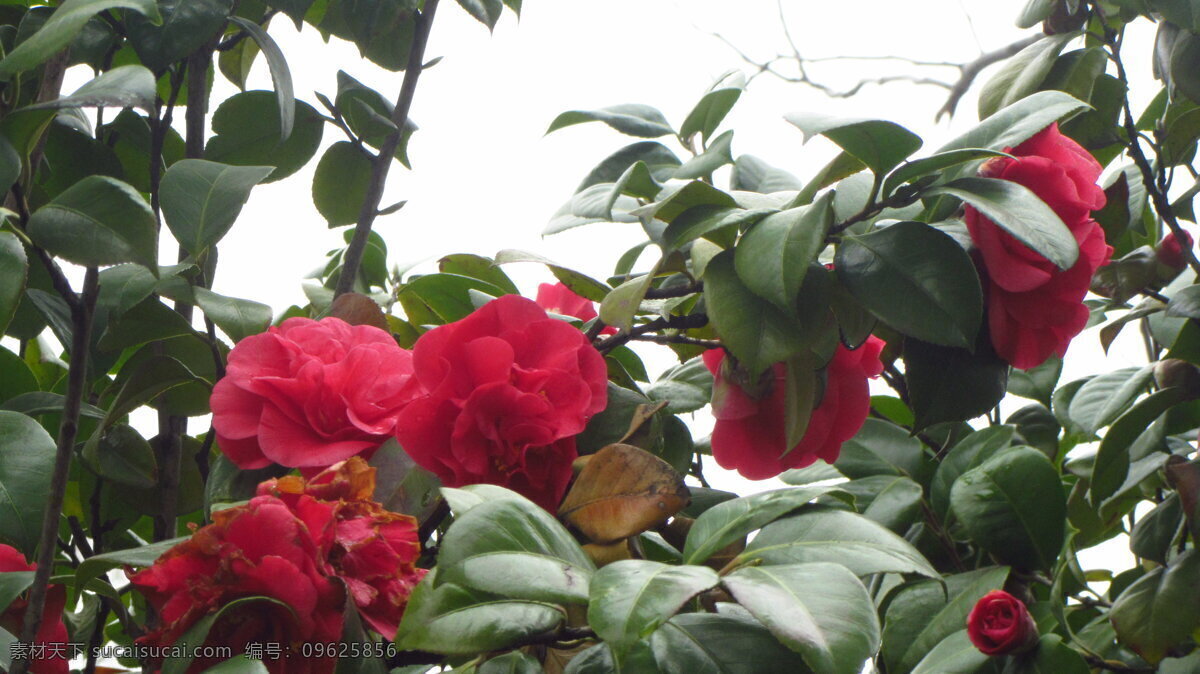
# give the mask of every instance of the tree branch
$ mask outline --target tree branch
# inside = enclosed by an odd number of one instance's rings
[[[344,255],[342,269],[335,292],[335,298],[352,291],[373,224],[377,216],[387,178],[395,153],[408,122],[409,114],[419,78],[423,69],[425,50],[439,0],[426,0],[424,10],[414,15],[415,29],[401,88],[391,120],[396,129],[388,135],[375,158],[370,183],[355,228],[354,235]]]
[[[663,329],[679,329],[700,328],[708,324],[708,317],[704,314],[692,314],[685,316],[673,316],[667,319],[659,318],[644,324],[633,326],[630,331],[611,336],[601,340],[594,347],[603,354],[634,339],[640,339],[644,341],[657,341],[653,339],[646,338],[650,333]],[[694,340],[700,342],[704,340]]]
[[[43,621],[46,596],[53,569],[56,544],[71,461],[78,432],[81,407],[87,384],[88,353],[91,340],[93,311],[98,293],[98,268],[87,267],[80,301],[71,307],[73,330],[71,356],[68,372],[68,385],[58,437],[55,464],[43,519],[34,580],[30,593],[20,637],[20,642],[33,643]],[[10,674],[25,674],[30,664],[30,659],[13,660]]]

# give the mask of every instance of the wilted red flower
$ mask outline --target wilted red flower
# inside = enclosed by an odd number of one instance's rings
[[[392,641],[411,592],[427,571],[414,566],[420,554],[417,522],[413,517],[387,511],[371,498],[375,487],[375,470],[359,457],[353,458],[331,467],[307,481],[299,477],[289,476],[262,483],[257,491],[261,495],[273,495],[284,501],[300,519],[308,522],[319,548],[323,571],[342,580],[366,624]],[[332,518],[326,518],[327,504],[333,507]]]
[[[251,499],[248,503],[212,513],[213,523],[196,531],[191,537],[162,555],[151,567],[130,576],[130,580],[156,610],[162,627],[137,640],[140,645],[170,647],[199,620],[216,612],[237,599],[261,596],[275,601],[250,601],[228,610],[212,626],[204,645],[229,647],[234,654],[244,652],[247,645],[273,643],[292,649],[293,657],[263,660],[272,673],[332,673],[336,659],[300,657],[302,643],[333,643],[341,640],[345,596],[340,584],[322,573],[320,552],[311,532],[330,526],[336,507],[332,504],[309,502],[301,518],[277,496],[263,495]],[[215,664],[221,659],[196,658],[188,672],[199,672]]]
[[[1017,159],[1000,157],[989,160],[981,167],[980,176],[1013,181],[1030,189],[1054,211],[1073,234],[1080,248],[1079,260],[1071,269],[1064,271],[1022,243],[969,205],[965,206],[965,221],[986,268],[989,329],[996,353],[1015,367],[1028,368],[1041,364],[1053,354],[1064,355],[1071,339],[1085,327],[1090,312],[1082,302],[1096,269],[1107,262],[1113,250],[1105,243],[1103,230],[1090,213],[1105,206],[1105,192],[1095,184],[1103,167],[1083,148],[1060,132],[1054,123],[1015,148],[1005,150]]]
[[[265,332],[242,339],[229,354],[226,374],[215,386],[210,400],[218,446],[238,466],[245,469],[263,468],[272,462],[291,467],[322,468],[355,455],[371,453],[393,434],[399,410],[419,393],[412,375],[412,356],[381,329],[366,325],[352,326],[334,317],[318,321],[295,317]]]
[[[536,303],[548,312],[577,318],[585,322],[595,319],[598,315],[592,301],[578,295],[562,282],[554,284],[540,284],[537,292]],[[617,330],[612,326],[606,326],[600,333],[607,335],[616,334]]]
[[[982,597],[971,610],[967,622],[968,635],[972,643],[982,652],[990,656],[1013,654],[1027,651],[1037,644],[1039,637],[1037,626],[1024,603],[1010,594],[1001,590],[994,590]]]
[[[852,351],[840,345],[827,368],[823,397],[812,413],[807,431],[799,443],[786,453],[785,367],[781,363],[773,366],[760,395],[754,396],[735,383],[726,380],[722,370],[725,352],[720,349],[710,350],[703,355],[704,363],[714,376],[713,411],[716,421],[712,437],[712,454],[719,465],[727,469],[735,469],[746,478],[759,480],[773,477],[789,469],[806,467],[819,459],[832,463],[837,459],[842,443],[854,436],[863,425],[870,408],[868,379],[879,375],[883,368],[879,356],[885,342],[871,335],[863,345]]]
[[[1195,244],[1190,234],[1184,231],[1185,245],[1182,245],[1173,232],[1168,232],[1161,241],[1156,249],[1156,255],[1158,260],[1165,265],[1176,270],[1183,269],[1186,265],[1186,260],[1183,254],[1185,248],[1189,249]]]
[[[464,319],[429,331],[414,344],[415,377],[428,393],[405,407],[397,423],[397,439],[414,461],[434,473],[449,487],[488,482],[515,490],[548,509],[556,508],[570,479],[572,463],[577,456],[574,436],[583,430],[588,419],[606,407],[607,370],[602,357],[579,331],[564,322],[552,319],[535,302],[512,294],[493,300]]]
[[[68,634],[62,616],[66,600],[65,589],[60,585],[51,585],[48,589],[44,605],[42,623],[36,635],[33,646],[30,650],[29,671],[35,674],[68,674],[71,651],[68,647]],[[14,636],[22,633],[28,601],[23,597],[17,597],[0,615],[0,626]],[[27,563],[23,554],[11,546],[0,544],[0,573],[36,571],[36,564]]]

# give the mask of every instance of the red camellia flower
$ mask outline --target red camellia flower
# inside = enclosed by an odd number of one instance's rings
[[[193,536],[162,555],[153,566],[130,576],[131,583],[144,595],[160,617],[161,627],[138,640],[139,645],[170,647],[196,622],[225,608],[208,633],[205,646],[231,647],[233,654],[244,652],[248,644],[277,644],[294,652],[293,657],[263,660],[273,674],[330,673],[335,668],[336,658],[300,657],[302,643],[332,644],[341,640],[345,597],[341,584],[323,574],[320,553],[311,531],[331,526],[335,508],[332,504],[308,503],[301,518],[285,502],[274,496],[262,495],[240,506],[212,513],[213,523],[196,531]],[[196,658],[188,672],[200,672],[224,659]],[[226,609],[231,602],[246,597],[266,597],[275,601],[249,601]]]
[[[607,370],[603,358],[577,329],[566,323],[551,318],[533,301],[510,294],[492,301],[462,320],[430,330],[413,345],[415,377],[428,393],[408,405],[398,418],[396,438],[416,463],[436,474],[449,487],[485,482],[511,488],[550,510],[557,506],[571,477],[571,464],[577,456],[574,436],[583,430],[588,419],[606,407]]]
[[[540,284],[537,292],[536,303],[548,312],[578,318],[585,322],[595,319],[598,315],[592,301],[576,294],[567,286],[561,282],[554,284]],[[611,326],[606,326],[600,333],[607,335],[616,334],[617,330]]]
[[[726,353],[719,348],[704,353],[703,361],[715,378],[713,408],[716,423],[712,436],[712,452],[718,464],[727,469],[735,469],[747,479],[768,479],[789,469],[806,467],[819,459],[832,463],[837,459],[842,443],[854,436],[862,426],[869,412],[870,403],[867,379],[881,374],[883,367],[879,357],[885,342],[871,335],[863,345],[853,351],[840,345],[827,368],[827,378],[822,399],[812,413],[806,433],[799,443],[786,454],[785,366],[781,364],[774,365],[762,395],[755,397],[734,383],[725,381],[720,368]]]
[[[989,220],[970,205],[965,206],[965,221],[986,268],[989,329],[996,352],[1013,366],[1024,369],[1039,365],[1053,354],[1064,355],[1071,339],[1085,327],[1090,312],[1082,302],[1096,268],[1106,264],[1113,250],[1105,242],[1103,230],[1090,214],[1105,205],[1105,193],[1095,183],[1103,167],[1084,149],[1060,132],[1055,123],[1008,152],[1018,158],[994,158],[984,164],[979,175],[1013,181],[1030,189],[1056,213],[1073,234],[1080,248],[1079,261],[1065,272]]]
[[[1184,248],[1190,248],[1195,244],[1190,234],[1184,231],[1185,244],[1181,244],[1180,240],[1175,236],[1174,232],[1169,232],[1161,241],[1156,249],[1156,255],[1158,260],[1165,265],[1176,270],[1182,269],[1187,265],[1183,253]]]
[[[983,653],[993,656],[1022,653],[1029,650],[1038,642],[1039,636],[1036,624],[1023,602],[1003,590],[993,590],[978,601],[969,614],[967,624],[968,635],[972,643]]]
[[[68,647],[68,634],[62,619],[66,598],[64,588],[60,585],[50,585],[45,599],[42,622],[29,653],[29,671],[35,674],[68,674],[71,651]],[[21,635],[28,602],[26,598],[18,597],[0,614],[0,626],[13,635]],[[0,544],[0,573],[13,572],[36,571],[36,564],[28,564],[22,553],[8,545]]]
[[[322,468],[358,454],[369,454],[394,433],[399,410],[420,393],[412,376],[412,353],[400,348],[386,331],[367,325],[352,326],[334,317],[318,321],[293,317],[263,333],[242,339],[229,354],[226,375],[215,385],[211,399],[213,424],[221,450],[238,466],[245,469],[262,468],[274,462],[289,467]]]
[[[306,522],[316,539],[324,572],[342,580],[365,622],[389,640],[393,640],[411,592],[427,571],[414,566],[420,554],[416,520],[412,517],[387,511],[371,498],[375,487],[375,470],[359,457],[353,458],[331,467],[307,481],[297,476],[289,476],[261,483],[258,494],[276,496],[289,506],[298,518]],[[332,517],[328,516],[327,504],[332,504]]]

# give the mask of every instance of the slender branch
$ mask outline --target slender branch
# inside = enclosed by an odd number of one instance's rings
[[[659,318],[644,324],[632,327],[630,331],[611,336],[595,343],[595,348],[603,354],[634,339],[640,338],[661,329],[679,329],[700,328],[708,324],[708,317],[704,314],[692,314],[685,316],[673,316],[667,319]]]
[[[682,297],[703,291],[703,281],[696,282],[681,286],[673,286],[665,288],[652,288],[648,289],[645,295],[645,299],[665,299]]]
[[[636,341],[647,342],[664,345],[678,344],[682,344],[698,346],[709,349],[722,348],[723,344],[719,341],[693,338],[682,335],[636,335],[630,337],[630,341]]]
[[[391,120],[396,128],[388,135],[375,158],[371,179],[355,228],[354,235],[344,255],[342,269],[335,292],[335,298],[352,290],[373,225],[377,216],[387,178],[395,153],[408,122],[409,114],[419,78],[422,72],[426,47],[439,0],[426,0],[424,10],[414,16],[415,29],[400,93]]]
[[[98,293],[98,268],[88,266],[85,276],[81,299],[71,310],[73,327],[72,347],[68,375],[68,387],[59,431],[55,463],[43,519],[34,581],[29,595],[20,642],[33,643],[43,621],[45,602],[54,563],[55,547],[74,447],[79,427],[80,412],[87,385],[88,353],[91,340],[93,311]],[[10,674],[25,674],[30,664],[29,659],[13,661]]]
[[[920,190],[910,185],[902,185],[892,196],[878,202],[873,199],[860,211],[841,222],[837,223],[830,227],[829,234],[834,235],[839,234],[855,224],[869,220],[888,208],[901,208],[914,203],[920,199],[921,194]]]
[[[1090,667],[1122,674],[1152,674],[1159,670],[1154,667],[1140,667],[1132,666],[1122,662],[1104,659],[1098,656],[1086,653],[1080,654]]]
[[[577,627],[565,626],[555,631],[523,638],[509,645],[508,649],[513,650],[527,646],[540,645],[554,647],[574,645],[572,642],[595,639],[597,635],[590,627]]]

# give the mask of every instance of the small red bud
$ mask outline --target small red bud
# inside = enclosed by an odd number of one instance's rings
[[[1156,255],[1158,260],[1165,265],[1174,269],[1183,269],[1186,265],[1186,260],[1183,253],[1184,248],[1174,232],[1169,232],[1161,241],[1156,249]],[[1186,240],[1186,248],[1191,249],[1194,241],[1190,234],[1185,231],[1183,233]]]
[[[969,640],[982,652],[990,656],[1017,654],[1029,651],[1038,643],[1039,635],[1036,623],[1021,600],[1002,590],[993,590],[980,599],[969,614],[967,625]]]

